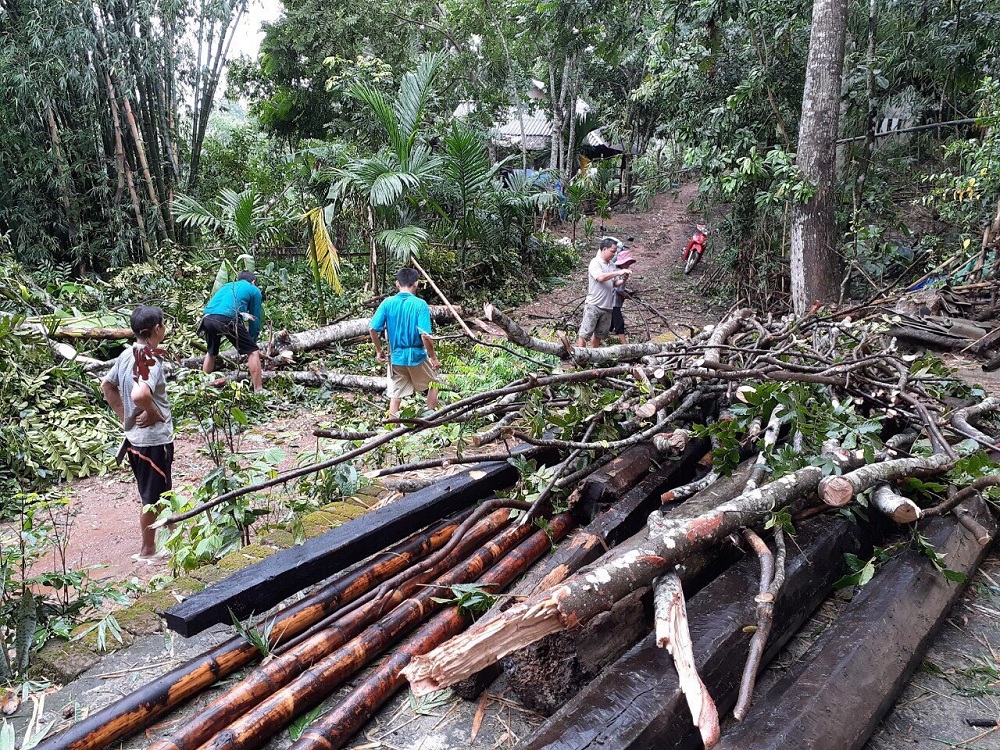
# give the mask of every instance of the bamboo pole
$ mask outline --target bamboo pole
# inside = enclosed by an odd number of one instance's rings
[[[429,614],[444,606],[433,600],[442,596],[442,590],[457,584],[473,581],[532,533],[533,527],[528,525],[516,525],[503,532],[460,565],[438,579],[433,587],[428,587],[402,602],[385,617],[302,673],[292,682],[273,692],[262,702],[241,717],[230,714],[231,724],[201,746],[201,750],[239,750],[260,746],[296,716],[314,707],[366,663],[394,643]],[[175,746],[162,744],[154,750],[166,750]],[[180,750],[193,750],[194,745],[176,746]]]
[[[337,750],[345,745],[363,724],[367,722],[384,703],[406,683],[402,671],[415,656],[426,653],[437,645],[460,632],[469,624],[470,616],[457,607],[450,607],[434,617],[371,674],[342,702],[331,712],[306,730],[290,750]],[[536,532],[480,579],[480,585],[489,590],[501,590],[519,577],[532,564],[546,553],[552,544],[563,538],[572,525],[571,515],[562,514],[552,519],[547,529],[548,533]]]
[[[123,98],[124,110],[131,134],[135,143],[140,166],[151,202],[154,209],[158,227],[163,236],[167,236],[166,228],[162,213],[160,204],[151,175],[145,151],[144,145],[135,120],[128,96]]]
[[[140,730],[199,692],[260,657],[259,650],[239,635],[166,674],[156,678],[136,691],[37,745],[38,750],[97,750]],[[271,633],[272,646],[284,643],[347,602],[352,601],[447,543],[466,513],[443,521],[387,550],[353,572],[340,576],[308,597],[277,615]]]

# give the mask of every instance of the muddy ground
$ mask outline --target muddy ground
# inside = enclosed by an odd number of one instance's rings
[[[969,750],[1000,750],[1000,730],[969,727],[966,719],[1000,718],[1000,556],[995,551],[972,581],[925,660],[868,746],[869,750],[954,747]],[[686,207],[696,191],[690,184],[675,195],[660,196],[652,212],[616,216],[594,237],[609,233],[626,240],[638,260],[631,284],[648,308],[627,301],[624,313],[633,339],[640,340],[719,319],[726,306],[704,299],[703,286],[713,267],[710,253],[690,277],[681,273],[680,253],[694,226],[705,218],[687,212]],[[513,700],[501,677],[477,703],[448,699],[438,704],[414,704],[404,690],[348,746],[359,750],[431,750],[462,747],[515,748],[543,719]],[[71,489],[78,512],[68,554],[72,563],[108,565],[100,575],[146,580],[164,569],[133,562],[129,557],[135,550],[137,499],[130,473],[76,482]],[[231,629],[219,627],[188,641],[167,635],[139,639],[132,647],[109,657],[66,690],[47,696],[47,713],[58,713],[64,705],[90,711],[141,685],[153,671],[163,672],[213,643],[231,636]],[[575,331],[586,286],[587,253],[564,283],[513,313],[525,325],[543,330]],[[250,431],[244,439],[251,445],[283,447],[288,467],[298,454],[313,447],[312,429],[331,415],[297,411]],[[179,436],[174,478],[177,483],[195,483],[210,467],[196,436]],[[835,602],[824,608],[774,663],[772,678],[800,658],[836,613]],[[143,749],[187,716],[181,712],[120,746]],[[984,380],[975,362],[957,362],[971,383]],[[268,747],[286,747],[292,742],[288,732],[282,732]],[[993,378],[983,383],[992,395],[1000,395],[1000,382]]]

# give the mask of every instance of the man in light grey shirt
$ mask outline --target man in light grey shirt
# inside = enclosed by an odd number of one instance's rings
[[[591,346],[596,348],[609,335],[612,319],[615,289],[625,283],[630,273],[627,269],[617,269],[612,260],[618,247],[618,242],[614,238],[606,237],[601,241],[597,255],[590,261],[588,269],[588,294],[585,301],[583,317],[578,333],[577,347]]]

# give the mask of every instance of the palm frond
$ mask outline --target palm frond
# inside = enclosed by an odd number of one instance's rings
[[[173,199],[172,210],[178,222],[184,226],[207,229],[220,232],[222,223],[219,217],[208,208],[192,197],[178,193]]]
[[[445,58],[442,53],[420,55],[416,70],[405,74],[401,82],[398,96],[395,103],[395,112],[400,134],[412,148],[424,111],[433,93],[433,85],[434,79],[444,64]]]
[[[413,225],[409,225],[391,229],[382,230],[377,236],[377,242],[399,260],[405,263],[412,257],[419,257],[421,250],[426,246],[428,237],[426,230],[421,227]]]
[[[366,83],[359,82],[353,84],[349,90],[351,96],[368,105],[387,134],[390,145],[401,161],[405,161],[408,155],[408,138],[401,133],[401,128],[396,112],[383,93]]]
[[[484,135],[467,125],[456,122],[446,131],[442,140],[444,153],[443,160],[443,169],[450,185],[464,203],[468,203],[491,186],[491,182],[496,172],[491,163]]]
[[[329,234],[325,218],[325,213],[323,207],[317,206],[304,214],[301,219],[306,222],[308,235],[308,259],[315,274],[329,285],[338,295],[342,295],[344,291],[339,275],[339,256],[338,251]]]

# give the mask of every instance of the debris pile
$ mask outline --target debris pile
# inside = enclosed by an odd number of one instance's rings
[[[859,747],[887,708],[998,529],[983,494],[1000,483],[987,452],[997,449],[991,418],[1000,405],[952,379],[933,357],[897,351],[890,318],[839,314],[780,320],[740,309],[689,339],[580,350],[534,337],[489,305],[485,317],[516,344],[570,361],[573,369],[529,376],[495,390],[473,394],[374,436],[336,457],[218,497],[213,504],[355,458],[400,437],[460,422],[476,424],[481,443],[500,441],[488,458],[499,459],[519,444],[520,483],[348,574],[341,574],[308,599],[218,650],[39,745],[44,750],[98,748],[138,730],[208,685],[267,653],[261,665],[156,746],[160,750],[258,747],[294,719],[322,703],[375,657],[401,642],[394,654],[338,698],[332,710],[295,740],[294,748],[340,748],[407,679],[418,695],[465,681],[462,694],[475,694],[505,659],[509,680],[549,713],[568,700],[525,746],[705,747]],[[838,581],[853,576],[855,584],[867,583],[791,685],[775,686],[763,700],[754,695],[754,678]],[[565,537],[565,542],[514,589],[524,600],[503,599],[469,628],[472,616]],[[871,547],[890,539],[898,554],[877,571]],[[886,610],[892,611],[891,649],[871,633]],[[817,679],[811,669],[877,676],[858,691],[859,676]],[[801,733],[786,736],[764,727],[777,716]],[[742,727],[727,726],[726,715],[732,708]]]

